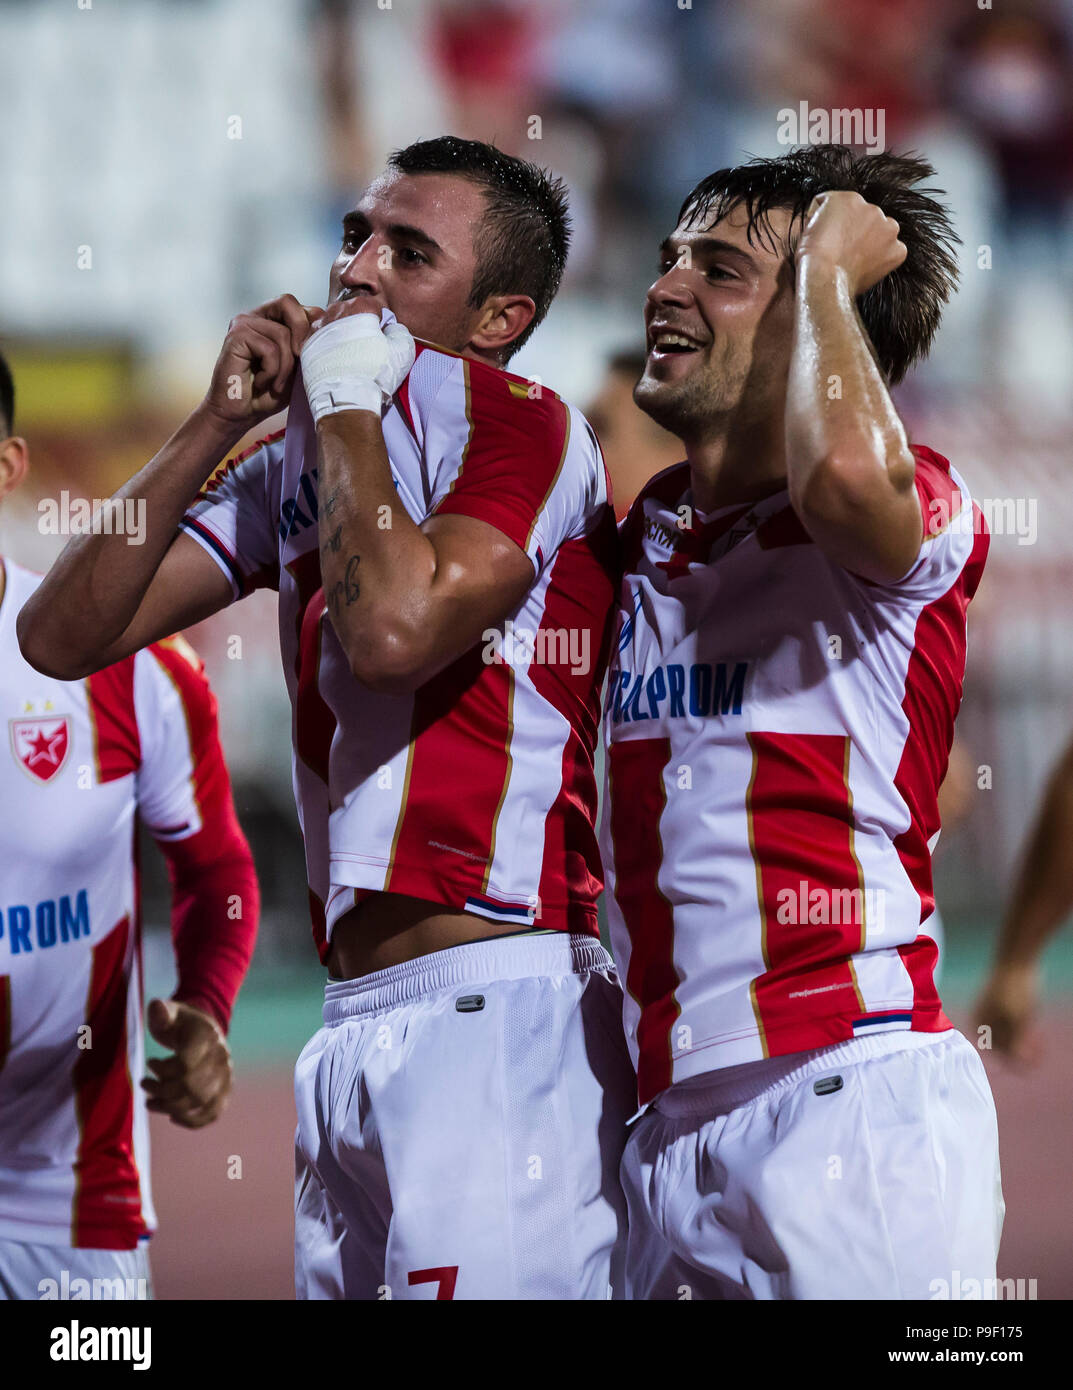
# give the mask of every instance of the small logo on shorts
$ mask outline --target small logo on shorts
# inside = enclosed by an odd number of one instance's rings
[[[841,1075],[836,1075],[823,1078],[814,1083],[814,1092],[819,1096],[834,1093],[842,1089],[843,1085],[843,1079]]]
[[[484,996],[479,994],[474,995],[469,995],[458,998],[456,1002],[456,1011],[461,1012],[475,1012],[483,1010],[485,1002]]]

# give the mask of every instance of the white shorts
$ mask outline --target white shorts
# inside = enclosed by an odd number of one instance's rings
[[[135,1300],[153,1298],[148,1256],[148,1242],[144,1241],[134,1250],[109,1250],[74,1248],[0,1238],[0,1300]]]
[[[603,1299],[621,1295],[626,1210],[618,1175],[628,1119],[635,1105],[635,1082],[621,1026],[622,996],[611,958],[593,938],[558,935],[516,936],[453,947],[353,981],[328,981],[323,1026],[305,1048],[296,1066],[296,1291],[299,1298],[387,1299]]]
[[[639,1299],[932,1299],[972,1279],[993,1281],[1003,1216],[995,1109],[981,1059],[963,1035],[952,1030],[939,1034],[897,1032],[856,1039],[817,1051],[708,1074],[664,1092],[632,1128],[621,1168],[628,1204],[627,1297]]]

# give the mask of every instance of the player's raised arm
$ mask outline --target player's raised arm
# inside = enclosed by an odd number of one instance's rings
[[[534,581],[533,564],[523,550],[493,525],[471,516],[433,516],[419,527],[398,502],[381,425],[381,406],[398,388],[414,362],[414,343],[407,330],[395,322],[382,329],[378,314],[345,316],[317,330],[302,353],[303,374],[317,428],[320,561],[327,612],[356,677],[370,688],[395,694],[415,689],[477,642],[484,631],[513,611]]]
[[[45,674],[65,680],[81,678],[166,635],[199,621],[226,605],[234,597],[229,581],[216,563],[194,540],[176,534],[180,519],[212,472],[251,427],[282,409],[289,399],[299,351],[319,310],[306,309],[288,294],[232,321],[205,398],[150,463],[116,493],[112,505],[130,500],[144,505],[145,530],[142,544],[129,544],[129,535],[91,532],[73,537],[18,617],[18,642],[27,661]]]
[[[787,474],[792,505],[812,538],[833,560],[867,579],[882,583],[898,580],[914,565],[923,537],[920,507],[914,486],[915,464],[903,429],[858,311],[858,298],[903,263],[907,253],[896,222],[855,192],[841,191],[819,195],[808,209],[796,254],[795,324],[786,403]]]

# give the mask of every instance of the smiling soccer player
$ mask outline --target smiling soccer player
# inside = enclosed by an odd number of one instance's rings
[[[624,523],[623,614],[608,703],[610,801],[603,842],[613,943],[626,988],[625,1017],[645,1112],[632,1129],[622,1167],[630,1214],[626,1283],[633,1298],[786,1298],[923,1298],[953,1271],[993,1278],[1002,1213],[994,1106],[978,1054],[947,1020],[933,985],[931,851],[940,828],[936,801],[963,686],[966,608],[980,580],[988,542],[964,481],[938,453],[909,444],[888,390],[927,351],[954,280],[953,235],[942,204],[915,186],[933,172],[924,161],[826,146],[713,173],[686,198],[645,305],[649,353],[635,400],[682,442],[687,460],[650,480]]]

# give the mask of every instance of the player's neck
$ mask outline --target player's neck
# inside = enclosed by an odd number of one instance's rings
[[[461,349],[460,355],[467,359],[483,363],[498,370],[505,371],[509,369],[500,359],[498,355],[477,350],[468,344]]]
[[[764,438],[752,433],[738,439],[730,433],[708,434],[702,439],[686,441],[686,454],[690,468],[693,503],[698,510],[707,513],[739,503],[750,503],[779,491],[786,486],[785,452],[780,432],[775,438],[767,431]]]

